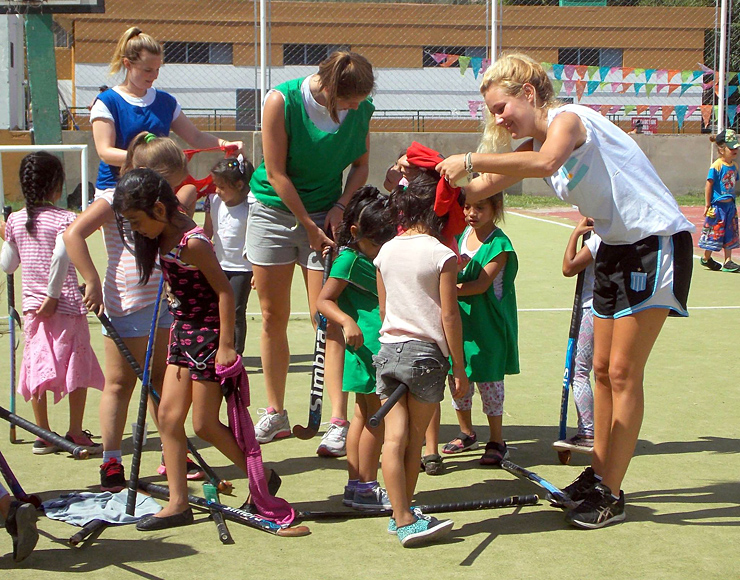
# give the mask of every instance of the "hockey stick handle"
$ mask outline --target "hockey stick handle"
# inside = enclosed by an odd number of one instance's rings
[[[6,286],[8,310],[9,333],[10,345],[10,393],[9,404],[11,413],[15,413],[16,409],[15,392],[16,351],[15,324],[16,319],[20,325],[19,316],[15,307],[14,274],[6,274]],[[16,442],[16,427],[11,422],[9,435],[11,444]],[[3,207],[3,214],[6,224],[12,210],[11,206],[7,205]]]
[[[540,499],[535,493],[530,495],[514,496],[481,500],[475,500],[416,506],[425,514],[454,512],[459,511],[469,511],[502,508],[513,506],[536,505]],[[297,517],[303,520],[344,519],[351,519],[375,517],[386,517],[392,515],[393,509],[383,509],[385,510],[362,511],[358,510],[350,511],[306,511],[298,512]]]
[[[143,370],[105,313],[95,315],[105,329],[107,334],[133,369],[139,380],[143,380]],[[210,466],[203,458],[189,439],[187,440],[188,449],[198,464],[205,472],[211,482],[218,487],[219,491],[223,493],[230,493],[232,489],[232,484],[226,480],[220,478]],[[149,390],[149,394],[157,406],[160,401],[160,395],[152,386]]]
[[[371,416],[368,422],[371,427],[378,427],[380,423],[396,403],[405,395],[408,390],[408,386],[404,383],[400,383],[396,389],[383,403],[379,410],[375,414]]]
[[[585,276],[585,269],[580,271],[577,275],[575,292],[571,317],[571,322],[569,332],[569,338],[577,340],[580,329],[580,325],[582,310],[582,299]],[[585,242],[592,236],[590,231],[583,234],[581,249],[585,246]]]
[[[0,418],[25,430],[71,454],[77,459],[87,459],[89,455],[88,449],[71,442],[57,434],[46,430],[27,420],[22,418],[0,406]]]
[[[97,531],[99,529],[107,525],[106,521],[99,519],[94,519],[89,522],[73,535],[69,538],[68,543],[71,546],[75,547],[81,544],[87,538]]]
[[[224,544],[233,544],[234,542],[232,537],[225,522],[223,514],[218,511],[211,509],[211,515],[216,525],[219,536],[220,541]]]

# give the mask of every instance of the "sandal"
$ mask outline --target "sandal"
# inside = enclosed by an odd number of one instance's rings
[[[444,467],[441,456],[437,454],[431,454],[423,456],[421,462],[423,469],[427,475],[441,475],[444,471]]]
[[[490,441],[486,444],[485,451],[480,460],[480,465],[492,466],[496,466],[500,467],[502,461],[508,458],[509,455],[506,443],[499,443]]]
[[[470,436],[461,431],[455,438],[444,446],[442,452],[446,454],[457,454],[469,450],[473,450],[478,448],[477,436],[475,432]]]

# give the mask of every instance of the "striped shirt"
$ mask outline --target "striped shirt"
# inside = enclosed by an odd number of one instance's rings
[[[57,238],[75,218],[75,213],[52,206],[45,206],[39,210],[36,216],[34,235],[29,234],[26,228],[27,212],[25,208],[10,215],[6,227],[6,241],[14,243],[17,249],[22,266],[22,312],[37,311],[47,297],[52,257]],[[74,267],[70,263],[67,268],[67,274],[63,285],[56,312],[66,315],[79,315],[87,312],[82,302],[82,297],[79,291],[77,277]]]
[[[135,257],[128,248],[134,249],[133,239],[128,235],[126,244],[123,243],[116,221],[115,216],[103,225],[103,236],[108,258],[104,287],[104,303],[106,311],[110,316],[121,317],[132,313],[149,306],[155,302],[157,294],[159,279],[159,275],[152,275],[147,285],[143,286],[139,284],[139,275],[137,271]],[[95,200],[102,199],[112,206],[114,189],[96,190]]]

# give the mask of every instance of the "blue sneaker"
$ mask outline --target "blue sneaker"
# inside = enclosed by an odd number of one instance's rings
[[[397,524],[395,518],[391,517],[389,521],[387,532],[392,535],[397,535]],[[419,519],[431,519],[431,516],[424,515],[419,507],[413,507],[409,510]]]
[[[351,505],[353,509],[365,511],[377,511],[385,509],[391,509],[392,507],[386,491],[379,485],[366,492],[362,492],[358,489],[354,492],[354,496]]]
[[[403,547],[412,547],[436,540],[447,534],[452,528],[454,524],[452,520],[444,520],[440,521],[432,517],[427,518],[418,518],[412,524],[397,528],[397,535]]]
[[[342,503],[343,505],[348,507],[352,507],[353,501],[355,494],[356,488],[347,486],[345,486],[344,491]]]

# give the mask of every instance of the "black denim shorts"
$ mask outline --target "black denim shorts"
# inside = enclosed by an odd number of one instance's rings
[[[407,384],[410,393],[418,400],[427,403],[438,403],[443,400],[446,383],[446,378],[450,368],[448,359],[443,354],[437,344],[413,340],[399,343],[382,343],[378,355],[373,357],[373,363],[376,368],[376,393],[382,399],[389,397],[401,383]]]

